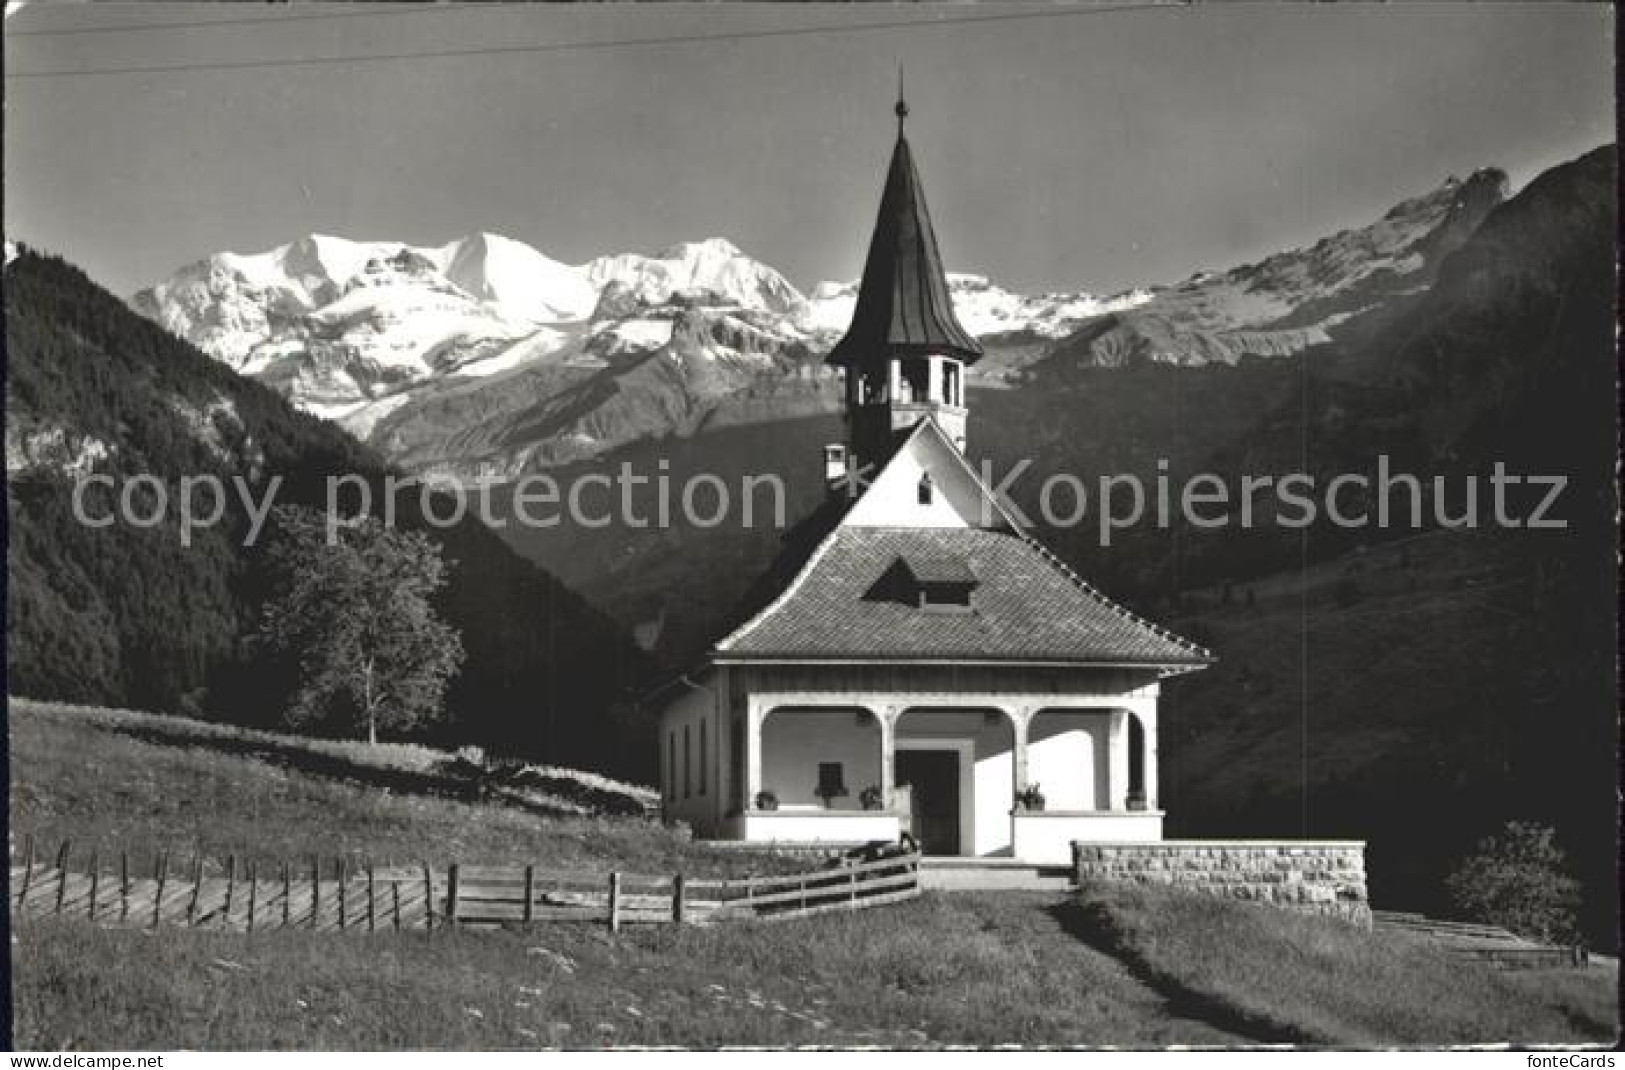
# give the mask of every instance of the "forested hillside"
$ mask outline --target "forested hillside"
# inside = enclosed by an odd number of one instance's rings
[[[134,313],[66,262],[24,250],[4,270],[8,366],[7,435],[9,548],[7,626],[9,686],[13,694],[189,713],[239,723],[273,723],[291,672],[247,643],[268,588],[263,546],[245,547],[249,516],[233,493],[221,525],[194,533],[191,546],[183,547],[173,511],[155,526],[88,527],[73,518],[70,493],[75,475],[96,471],[127,477],[146,472],[161,478],[173,503],[182,476],[241,476],[258,501],[273,478],[282,477],[277,503],[321,503],[327,476],[355,472],[377,485],[386,471],[383,461],[335,426],[297,411],[270,389],[246,379]],[[647,776],[652,760],[611,719],[630,716],[625,700],[647,681],[647,663],[619,628],[546,572],[514,555],[496,536],[470,518],[434,535],[452,566],[452,582],[439,598],[441,612],[462,634],[468,658],[448,697],[449,720],[435,732],[441,742],[474,742],[495,749]],[[87,498],[98,517],[112,511],[112,495],[94,487]],[[414,494],[400,498],[403,525],[420,526]],[[145,513],[151,494],[137,495]]]

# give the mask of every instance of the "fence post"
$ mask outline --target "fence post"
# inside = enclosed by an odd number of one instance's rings
[[[58,875],[58,886],[54,912],[60,914],[63,906],[67,881],[67,874],[66,865],[68,860],[70,843],[65,839],[59,851],[56,864]]]
[[[22,890],[18,898],[19,918],[31,884],[33,873],[33,850],[34,846],[32,836],[30,833],[25,839],[25,870],[22,885]]]
[[[257,861],[251,860],[249,864],[249,895],[247,919],[247,932],[253,932],[256,919],[257,895]]]
[[[155,862],[155,874],[156,884],[154,900],[152,924],[153,928],[157,928],[161,919],[161,908],[164,890],[167,879],[168,867],[168,850],[161,850]]]
[[[121,920],[127,920],[129,915],[129,886],[128,855],[127,851],[121,851],[120,858],[121,916]]]
[[[338,887],[337,903],[338,907],[338,928],[342,931],[346,929],[347,923],[347,862],[345,858],[341,857],[336,860]]]
[[[680,926],[685,923],[686,879],[683,873],[678,873],[673,876],[673,887],[672,910],[674,923]]]
[[[193,890],[187,910],[187,923],[189,927],[195,925],[196,919],[196,912],[202,887],[202,861],[200,853],[195,853],[192,871]]]
[[[858,875],[855,868],[849,872],[849,901],[855,903],[858,896]]]
[[[368,932],[375,932],[375,879],[373,867],[369,862],[367,869],[367,926]]]
[[[523,923],[527,925],[532,923],[534,916],[534,865],[526,865],[524,872],[524,903],[522,915]]]
[[[608,920],[611,931],[618,931],[620,924],[620,898],[621,876],[620,872],[611,872],[609,876],[608,891]]]
[[[282,871],[283,895],[282,923],[284,928],[291,928],[291,864],[288,860],[284,860],[281,867]]]
[[[398,880],[392,880],[390,883],[392,898],[393,929],[398,932],[401,927],[400,904],[400,884]]]
[[[234,891],[237,868],[235,854],[229,854],[228,859],[227,882],[223,908],[222,924],[229,929],[231,910],[234,900]]]
[[[97,918],[97,901],[99,893],[99,861],[97,852],[93,850],[90,856],[89,864],[90,876],[90,896],[88,917],[92,922]]]
[[[320,865],[318,856],[312,856],[312,894],[311,927],[312,931],[317,931],[319,924],[320,892]]]
[[[25,834],[24,847],[24,873],[21,892],[18,898],[19,913],[21,908],[25,901],[32,877],[34,853],[34,842],[32,834]]]
[[[446,922],[450,927],[455,928],[457,924],[458,902],[460,876],[458,863],[452,863],[448,870],[448,896],[446,912]]]
[[[433,896],[432,870],[429,864],[425,861],[423,868],[425,887],[426,930],[433,931],[435,917],[434,913]]]

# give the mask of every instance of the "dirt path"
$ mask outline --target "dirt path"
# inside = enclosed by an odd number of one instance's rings
[[[1027,945],[1037,957],[1052,961],[1059,955],[1076,960],[1070,965],[1090,975],[1096,983],[1095,997],[1113,1007],[1112,1019],[1121,1015],[1122,1033],[1082,1039],[1078,1043],[1126,1046],[1124,1036],[1149,1037],[1149,1044],[1137,1043],[1131,1046],[1182,1046],[1215,1047],[1255,1046],[1281,1043],[1281,1038],[1262,1035],[1240,1023],[1225,1021],[1224,1017],[1170,998],[1139,977],[1124,962],[1086,942],[1064,924],[1059,907],[1066,897],[1053,893],[1029,892],[944,893],[974,912],[987,930],[1009,945]]]

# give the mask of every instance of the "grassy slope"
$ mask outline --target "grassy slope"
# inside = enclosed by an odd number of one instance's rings
[[[653,1044],[736,1045],[1128,1044],[1239,1043],[1248,1039],[1168,1014],[1162,1000],[1128,976],[1114,960],[1068,937],[1046,910],[1048,897],[981,896],[925,898],[893,909],[767,925],[628,930],[614,937],[599,926],[555,925],[534,932],[413,934],[384,938],[184,932],[153,934],[44,923],[22,927],[15,953],[17,1043],[22,1048],[111,1045],[121,1047],[482,1048]]]
[[[1395,1044],[1506,1038],[1595,1039],[1609,1021],[1614,979],[1602,971],[1504,979],[1412,949],[1393,959],[1388,941],[1349,942],[1341,926],[1270,913],[1239,930],[1224,909],[1206,901],[1152,911],[1130,896],[1117,907],[1130,922],[1165,926],[1153,948],[1109,939],[1055,895],[990,893],[930,896],[891,909],[757,926],[629,930],[614,937],[598,926],[553,925],[530,932],[395,933],[387,936],[106,930],[40,919],[19,926],[13,946],[15,1045],[26,1048],[480,1048],[649,1044],[1115,1045],[1232,1044],[1281,1039],[1378,1035]],[[13,832],[107,848],[194,850],[272,860],[317,850],[354,859],[460,858],[651,872],[758,869],[774,863],[705,849],[647,821],[557,817],[418,793],[410,772],[433,760],[433,751],[310,743],[198,726],[196,722],[12,702]],[[1311,972],[1281,970],[1296,955],[1312,958]],[[1343,989],[1344,977],[1362,978],[1362,1003]],[[1432,1007],[1444,1007],[1438,1033],[1428,1032]],[[1346,1017],[1365,1033],[1338,1032]]]
[[[1614,1042],[1618,1037],[1617,965],[1587,969],[1503,973],[1441,955],[1435,946],[1408,934],[1362,931],[1342,923],[1284,913],[1259,906],[1145,891],[1085,893],[1071,922],[1088,939],[1125,957],[1143,977],[1177,1002],[1205,1006],[1226,1019],[1300,1043],[1358,1047],[1435,1045],[1508,1041],[1514,1043]]]
[[[18,1047],[381,1048],[636,1044],[753,1044],[1232,1043],[1247,1039],[1167,1014],[1163,1002],[1107,956],[1069,938],[1049,911],[1054,898],[986,896],[922,901],[861,915],[748,927],[628,931],[615,938],[597,926],[554,925],[531,933],[424,933],[375,937],[122,931],[41,920],[20,925],[12,953]],[[122,846],[149,860],[155,848],[274,860],[316,851],[359,859],[457,858],[650,872],[758,870],[804,864],[709,850],[645,820],[539,816],[509,807],[443,798],[413,790],[439,755],[419,747],[370,748],[223,729],[187,720],[12,701],[12,828],[48,844],[71,837],[77,851]]]
[[[133,866],[149,865],[160,848],[178,859],[195,851],[217,862],[230,854],[268,866],[292,859],[347,857],[351,864],[420,861],[498,864],[526,862],[561,869],[626,869],[644,873],[729,872],[775,864],[702,847],[648,820],[551,815],[446,796],[430,768],[448,755],[425,748],[306,740],[139,713],[69,707],[14,699],[8,703],[11,750],[11,819],[14,838],[30,833],[43,851],[69,839],[79,858],[95,847],[106,861],[116,851],[129,851]]]
[[[1381,908],[1448,912],[1442,878],[1481,837],[1511,817],[1558,826],[1570,863],[1587,888],[1585,927],[1601,949],[1613,945],[1618,906],[1614,891],[1614,749],[1600,710],[1536,706],[1541,663],[1565,654],[1545,651],[1529,606],[1530,587],[1505,540],[1480,532],[1427,534],[1233,587],[1227,606],[1220,587],[1191,593],[1186,615],[1172,622],[1221,652],[1217,666],[1167,685],[1162,715],[1163,800],[1169,811],[1171,836],[1307,835],[1366,839],[1372,898]],[[1353,584],[1358,597],[1339,601],[1338,584]],[[1543,771],[1559,760],[1566,780]]]

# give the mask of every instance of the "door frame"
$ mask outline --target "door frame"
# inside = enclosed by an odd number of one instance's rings
[[[959,856],[976,856],[974,779],[975,759],[975,742],[971,740],[942,737],[910,737],[895,739],[893,751],[893,783],[896,783],[896,753],[903,751],[944,751],[956,754],[959,785]]]

